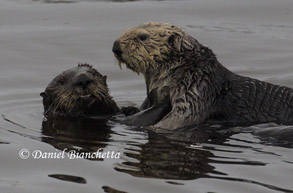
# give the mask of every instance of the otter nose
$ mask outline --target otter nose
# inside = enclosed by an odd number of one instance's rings
[[[84,89],[86,89],[90,83],[94,82],[93,81],[88,75],[83,73],[84,74],[77,75],[79,76],[75,79],[74,84],[74,85],[79,86],[80,86]]]
[[[116,40],[113,45],[112,49],[113,53],[117,55],[117,56],[121,56],[122,54],[121,46],[120,45],[120,41],[118,40]]]

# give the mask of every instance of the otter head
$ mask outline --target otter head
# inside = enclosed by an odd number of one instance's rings
[[[180,56],[184,57],[186,55],[191,52],[196,54],[196,51],[200,49],[200,45],[196,40],[186,33],[180,28],[167,23],[152,22],[142,24],[137,27],[126,30],[118,39],[114,42],[112,50],[115,56],[118,60],[119,65],[121,68],[121,63],[125,63],[128,68],[138,73],[146,73],[155,71],[159,68],[167,68],[171,65],[175,65],[176,61],[180,61]]]
[[[76,67],[65,71],[53,79],[47,87],[44,92],[40,94],[43,98],[44,114],[48,116],[71,116],[69,117],[84,116],[86,117],[91,116],[100,116],[113,115],[119,110],[116,104],[112,98],[109,94],[109,92],[106,81],[106,76],[103,76],[96,70],[91,66],[87,64],[80,64]]]

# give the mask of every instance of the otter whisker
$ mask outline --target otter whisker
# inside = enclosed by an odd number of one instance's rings
[[[118,60],[118,65],[120,69],[121,71],[122,69],[122,65],[120,60]]]
[[[67,104],[65,103],[71,100],[67,100],[69,95],[70,95],[70,92],[68,90],[64,90],[62,94],[60,94],[60,96],[54,101],[58,101],[58,103],[56,105],[55,111],[59,109],[63,109],[65,110],[67,109],[65,104]]]
[[[69,98],[67,101],[66,99],[65,106],[67,110],[67,111],[71,112],[73,109],[78,99],[78,97],[74,95],[71,93],[69,94]]]
[[[60,95],[59,99],[54,101],[55,107],[54,112],[55,112],[59,109],[63,109],[61,107],[63,106],[61,106],[64,101],[64,97],[63,99]]]
[[[106,77],[101,74],[91,66],[87,64],[80,64],[75,68],[70,69],[65,71],[53,79],[46,89],[47,96],[43,97],[44,111],[45,116],[87,116],[101,114],[105,113],[108,115],[113,115],[119,111],[119,109],[115,102],[109,94],[106,81]],[[85,81],[89,81],[91,84],[84,85]],[[122,69],[121,62],[118,58],[118,63]]]
[[[59,100],[60,95],[56,97],[56,98],[49,107],[47,111],[46,110],[46,114],[51,111],[52,108],[55,107],[53,111],[54,112],[56,112],[56,108],[57,109],[59,105],[57,104],[59,104],[58,100],[59,102],[58,98]],[[65,92],[63,91],[65,90],[61,90],[61,93]]]

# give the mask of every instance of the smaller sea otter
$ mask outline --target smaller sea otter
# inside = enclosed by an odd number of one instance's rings
[[[140,112],[125,119],[124,122],[131,125],[154,125],[155,128],[173,129],[190,125],[217,121],[232,122],[237,124],[270,122],[293,123],[293,89],[286,87],[276,85],[250,78],[238,75],[230,71],[221,64],[217,59],[214,53],[180,28],[168,23],[153,22],[144,24],[127,30],[114,42],[112,50],[118,60],[119,64],[125,63],[126,67],[138,73],[142,73],[145,79],[147,92],[147,98],[141,108],[146,110]],[[161,112],[158,113],[158,108]]]
[[[133,107],[125,107],[120,110],[113,98],[110,96],[106,81],[106,76],[101,75],[98,71],[88,64],[80,64],[76,67],[65,71],[53,79],[44,92],[40,94],[43,98],[44,114],[49,117],[54,117],[58,116],[65,117],[92,117],[106,119],[120,112],[128,115],[137,112],[137,108]]]

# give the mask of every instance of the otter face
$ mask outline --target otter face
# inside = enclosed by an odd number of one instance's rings
[[[121,68],[121,63],[125,63],[128,68],[138,73],[145,73],[154,71],[158,68],[167,67],[172,64],[174,60],[179,58],[178,56],[182,55],[182,53],[186,53],[186,51],[190,51],[197,47],[199,43],[193,38],[184,32],[181,28],[171,25],[168,23],[161,23],[146,23],[134,28],[128,29],[114,42],[112,50],[115,56],[118,60],[119,65]]]
[[[103,76],[96,70],[91,66],[87,64],[79,64],[78,67],[73,68],[65,71],[53,79],[51,83],[47,87],[44,92],[40,94],[43,98],[44,114],[50,116],[88,116],[105,115],[114,114],[118,111],[118,107],[109,94],[109,91],[106,82],[106,76]]]

